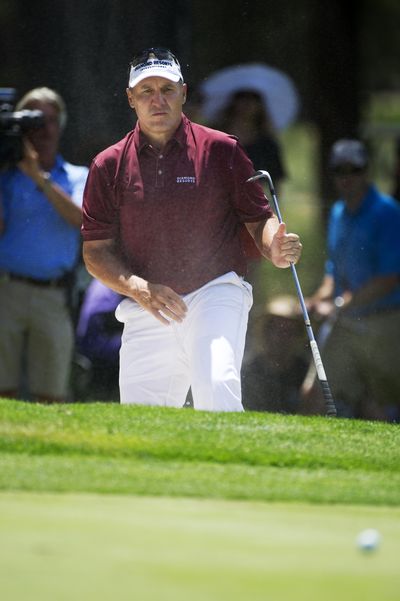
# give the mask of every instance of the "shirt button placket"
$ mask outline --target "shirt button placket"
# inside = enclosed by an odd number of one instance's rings
[[[160,187],[164,186],[164,169],[163,160],[164,156],[165,155],[161,154],[157,156],[156,177],[156,187]]]

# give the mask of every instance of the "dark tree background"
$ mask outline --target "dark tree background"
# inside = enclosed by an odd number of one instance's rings
[[[0,64],[0,86],[17,88],[19,97],[32,87],[47,85],[58,90],[67,102],[69,119],[62,150],[69,161],[88,164],[98,151],[122,137],[131,127],[133,120],[125,95],[128,62],[135,51],[143,47],[157,45],[171,47],[180,58],[192,95],[201,81],[216,69],[239,62],[262,61],[285,71],[292,77],[300,93],[302,104],[301,118],[315,124],[319,132],[320,150],[316,167],[320,171],[321,197],[329,200],[332,194],[325,170],[327,154],[332,142],[339,137],[358,135],[361,116],[369,93],[382,89],[398,89],[400,84],[399,58],[400,54],[400,3],[394,0],[284,0],[278,3],[267,0],[154,0],[150,3],[143,0],[0,0],[0,49],[3,59]]]

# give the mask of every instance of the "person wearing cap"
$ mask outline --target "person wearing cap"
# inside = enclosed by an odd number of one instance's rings
[[[69,383],[74,340],[74,333],[69,304],[73,275],[81,250],[80,229],[82,218],[82,196],[89,168],[68,163],[59,153],[59,143],[67,119],[65,103],[57,92],[45,86],[28,91],[18,102],[16,110],[41,110],[44,123],[40,128],[27,131],[23,140],[23,158],[16,164],[12,163],[0,175],[0,397],[21,397],[38,402],[63,402],[69,399],[70,392]],[[22,362],[26,367],[21,370]]]
[[[117,319],[124,324],[120,355],[120,400],[122,404],[138,404],[183,407],[190,386],[195,409],[218,411],[243,411],[240,376],[248,315],[252,302],[252,287],[245,281],[246,261],[240,244],[239,231],[244,222],[263,253],[276,267],[285,268],[300,258],[301,244],[298,235],[287,233],[284,223],[280,226],[267,201],[260,185],[245,182],[254,172],[252,164],[235,138],[192,122],[181,112],[188,93],[178,60],[168,49],[152,48],[139,53],[131,62],[127,92],[128,100],[137,117],[136,127],[123,139],[98,154],[91,165],[83,204],[83,255],[88,271],[99,280],[125,297],[116,310]]]
[[[324,335],[321,352],[330,385],[338,407],[339,415],[392,421],[400,419],[400,380],[398,376],[398,335],[400,327],[400,206],[395,200],[379,191],[369,178],[367,149],[360,140],[341,139],[332,146],[329,164],[339,196],[338,200],[333,204],[328,225],[326,271],[321,285],[312,297],[307,300],[308,308],[315,319],[325,320]],[[318,393],[308,377],[303,389],[303,396],[310,398]]]

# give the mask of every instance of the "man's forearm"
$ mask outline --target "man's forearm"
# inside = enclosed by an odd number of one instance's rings
[[[171,319],[181,323],[187,313],[187,307],[183,300],[174,290],[165,285],[151,283],[134,274],[129,270],[113,240],[85,241],[83,247],[83,256],[87,270],[94,277],[100,280],[108,287],[120,294],[131,298],[152,314],[157,319],[165,325],[170,325]]]
[[[143,283],[142,279],[132,273],[124,262],[118,250],[114,244],[102,245],[97,245],[85,242],[83,245],[83,257],[86,268],[91,275],[102,282],[108,287],[120,294],[133,297],[135,291],[138,287],[139,281]]]
[[[61,187],[51,180],[47,173],[41,171],[34,180],[37,186],[40,190],[47,198],[64,220],[74,227],[80,227],[82,222],[82,212],[81,208],[74,204],[73,200],[70,197]]]
[[[328,300],[333,300],[334,290],[335,286],[333,277],[329,274],[325,274],[321,284],[319,288],[315,291],[310,300],[312,299],[316,302]]]
[[[271,260],[271,245],[273,237],[277,230],[279,225],[278,219],[274,216],[268,219],[259,222],[249,223],[245,223],[246,227],[253,239],[258,249],[263,256],[269,260]]]
[[[354,292],[353,292],[349,306],[361,306],[376,301],[390,293],[398,284],[399,280],[399,276],[395,274],[393,275],[375,277],[368,282],[361,288]]]
[[[301,255],[302,245],[297,234],[286,232],[286,225],[284,222],[280,223],[275,215],[268,219],[254,224],[246,223],[246,227],[253,238],[262,255],[273,263],[276,267],[285,268],[297,263]]]
[[[82,221],[82,211],[80,207],[74,204],[72,199],[61,187],[51,180],[50,174],[44,171],[39,159],[39,154],[28,140],[24,139],[24,156],[22,160],[18,162],[18,168],[26,175],[31,178],[36,185],[46,197],[56,210],[66,222],[75,227],[80,228]]]

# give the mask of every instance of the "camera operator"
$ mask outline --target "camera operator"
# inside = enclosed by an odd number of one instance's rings
[[[23,137],[23,158],[0,173],[0,396],[17,398],[21,393],[21,364],[24,357],[26,376],[26,398],[40,402],[63,402],[68,399],[68,389],[71,359],[74,343],[73,327],[68,305],[68,289],[74,268],[80,255],[80,230],[82,214],[81,205],[88,168],[67,163],[59,153],[59,142],[66,120],[64,100],[53,90],[44,87],[31,90],[17,104],[16,110],[29,109],[42,111],[44,124],[40,127],[27,131]]]

